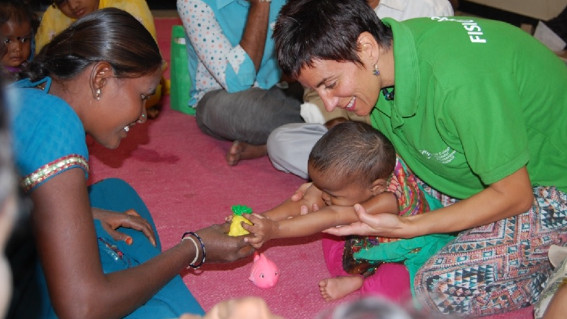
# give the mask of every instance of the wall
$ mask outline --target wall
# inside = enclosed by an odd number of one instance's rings
[[[471,2],[496,8],[512,12],[518,14],[542,20],[548,20],[558,15],[567,5],[567,0],[468,0]]]

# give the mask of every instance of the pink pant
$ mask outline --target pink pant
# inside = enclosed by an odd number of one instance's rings
[[[391,263],[384,263],[378,267],[375,273],[365,279],[360,291],[362,296],[369,295],[379,295],[399,303],[407,301],[411,296],[409,272],[403,264]],[[325,260],[328,270],[332,276],[350,276],[344,270],[342,265],[343,251],[345,243],[344,239],[328,235],[323,235],[322,245]]]

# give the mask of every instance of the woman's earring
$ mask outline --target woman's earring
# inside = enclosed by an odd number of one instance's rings
[[[102,89],[98,88],[95,93],[95,98],[98,102],[101,98],[101,90]]]
[[[380,75],[380,70],[379,72],[378,65],[376,64],[374,64],[373,75],[378,76]]]

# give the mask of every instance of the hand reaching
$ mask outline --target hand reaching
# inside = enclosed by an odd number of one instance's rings
[[[94,219],[100,220],[102,227],[106,231],[116,240],[123,240],[129,245],[133,244],[133,239],[129,236],[116,230],[120,227],[131,228],[143,232],[153,246],[156,246],[156,241],[154,232],[150,224],[135,211],[131,209],[123,213],[115,212],[93,207],[91,207],[92,214]]]
[[[230,227],[230,223],[222,223],[224,224],[213,225],[196,232],[201,237],[206,248],[206,262],[211,262],[215,263],[224,262],[231,262],[249,256],[254,252],[254,248],[244,240],[245,236],[232,237],[227,235]]]
[[[295,192],[292,196],[291,199],[293,201],[298,201],[302,199],[304,197],[306,190],[312,186],[312,184],[310,181],[309,183],[305,183],[300,186]]]
[[[302,184],[295,192],[289,200],[296,202],[303,201],[304,203],[300,209],[300,214],[304,215],[310,212],[317,211],[320,209],[321,197],[321,191],[310,182]]]
[[[245,241],[254,247],[254,248],[259,249],[263,244],[271,239],[273,234],[277,228],[277,222],[258,214],[252,214],[246,217],[253,223],[253,225],[243,224],[243,228],[250,232],[254,236],[249,236],[245,237]]]

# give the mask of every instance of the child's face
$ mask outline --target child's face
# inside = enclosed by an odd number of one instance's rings
[[[23,62],[27,61],[31,53],[32,30],[29,21],[18,23],[13,19],[10,19],[0,27],[0,31],[5,38],[3,45],[4,45],[6,50],[4,55],[2,57],[2,63],[4,66],[15,67],[19,67]]]
[[[333,205],[342,206],[352,206],[357,203],[361,203],[369,199],[374,195],[371,185],[363,185],[366,183],[360,182],[356,182],[345,183],[342,181],[337,180],[333,178],[330,179],[323,174],[310,168],[309,173],[313,184],[322,191],[321,197],[327,206]]]
[[[98,9],[99,4],[99,0],[55,0],[55,4],[60,10],[63,13],[67,16],[73,19],[78,19]]]

